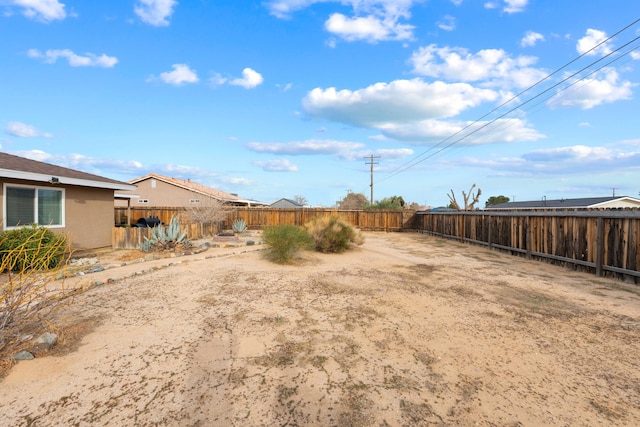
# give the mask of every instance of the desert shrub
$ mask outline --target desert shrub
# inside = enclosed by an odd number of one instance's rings
[[[153,251],[159,251],[174,250],[179,247],[190,248],[191,246],[190,240],[186,238],[187,231],[182,231],[178,216],[172,216],[168,225],[164,226],[160,224],[152,229],[150,238],[145,237],[145,241],[140,244],[140,249],[146,252]]]
[[[68,246],[66,236],[54,233],[46,228],[33,225],[5,231],[0,236],[0,261],[3,267],[2,271],[17,271],[33,269],[38,270],[45,270],[58,266],[62,260]]]
[[[267,255],[272,261],[283,264],[291,261],[300,250],[313,248],[313,242],[311,238],[302,227],[291,225],[267,226],[263,232],[263,242],[270,247]]]
[[[353,245],[359,245],[363,243],[363,238],[360,232],[347,221],[338,215],[333,215],[329,217],[315,217],[304,225],[309,235],[313,238],[316,250],[327,253],[328,252],[339,253],[343,252]]]
[[[0,281],[0,351],[4,345],[10,346],[11,341],[23,330],[28,330],[33,323],[47,324],[49,315],[66,301],[71,301],[66,298],[80,292],[84,289],[83,285],[73,288],[65,287],[63,278],[65,274],[60,270],[63,255],[70,252],[68,240],[63,237],[39,228],[32,227],[27,230],[12,230],[16,233],[9,233],[10,238],[4,232],[0,239],[0,245],[3,249],[0,261],[0,270],[4,273]]]

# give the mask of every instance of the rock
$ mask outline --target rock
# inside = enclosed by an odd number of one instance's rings
[[[57,342],[58,337],[57,334],[51,333],[45,333],[40,335],[37,339],[33,341],[33,345],[30,351],[33,353],[37,353],[41,351],[47,351],[51,349]]]
[[[31,360],[35,358],[33,354],[28,351],[24,350],[16,354],[12,357],[15,360]]]
[[[104,267],[100,266],[97,266],[90,268],[88,271],[92,273],[104,271],[105,269]]]
[[[251,246],[255,245],[255,242],[252,240],[248,240],[246,243],[247,246]]]

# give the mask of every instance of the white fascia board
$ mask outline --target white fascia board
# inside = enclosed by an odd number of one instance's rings
[[[63,176],[54,176],[50,175],[3,169],[0,169],[0,177],[34,181],[41,182],[50,182],[52,178],[58,178],[57,184],[62,184],[87,187],[118,190],[129,191],[137,190],[137,186],[123,183],[116,183],[82,179],[65,177]]]

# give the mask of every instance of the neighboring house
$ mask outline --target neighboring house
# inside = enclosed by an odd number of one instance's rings
[[[136,195],[130,202],[130,207],[175,207],[188,208],[200,206],[205,206],[212,200],[235,206],[262,206],[266,204],[241,198],[236,195],[228,193],[187,180],[183,180],[152,173],[129,181],[129,184],[133,184],[138,187],[133,192],[120,192],[119,196]],[[115,206],[127,206],[127,202],[120,200],[116,200]]]
[[[608,209],[631,208],[640,208],[640,199],[624,196],[617,197],[598,197],[586,198],[566,199],[548,200],[544,199],[536,201],[510,202],[495,205],[487,207],[483,210],[535,210],[539,209],[543,210],[547,209]]]
[[[285,198],[282,198],[274,202],[270,205],[268,205],[272,208],[302,208],[305,206],[301,204],[300,204],[293,200]]]
[[[112,246],[112,229],[114,222],[113,208],[115,191],[134,190],[135,186],[122,182],[67,168],[4,153],[0,153],[0,177],[2,196],[2,229],[6,230],[26,225],[37,224],[66,235],[74,249],[91,249]]]

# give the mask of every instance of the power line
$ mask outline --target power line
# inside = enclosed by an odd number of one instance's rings
[[[601,61],[618,52],[623,48],[640,39],[640,36],[628,42],[604,56],[541,92],[524,102],[493,119],[463,136],[448,144],[426,157],[426,155],[471,127],[477,124],[483,119],[510,103],[567,67],[595,50],[631,27],[640,22],[640,17],[626,26],[588,50],[528,87],[482,116],[471,122],[458,131],[451,135],[417,156],[401,165],[379,181],[384,181],[405,171],[465,139],[499,120],[560,85]],[[556,95],[596,72],[634,50],[638,48],[638,45],[624,53],[619,57],[613,60],[584,77],[582,77],[565,88],[561,89]]]

